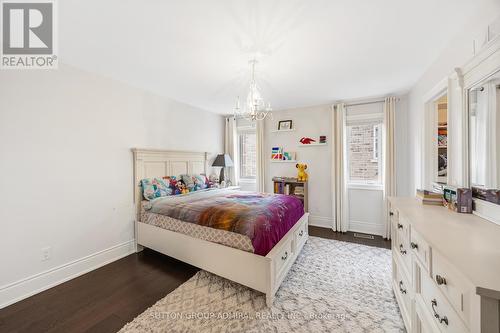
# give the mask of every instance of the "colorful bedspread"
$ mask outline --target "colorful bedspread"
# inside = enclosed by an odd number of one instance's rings
[[[146,209],[150,212],[165,215],[180,220],[213,228],[220,229],[245,235],[251,239],[256,254],[265,256],[295,224],[304,214],[303,204],[300,200],[292,196],[276,194],[266,194],[227,189],[210,190],[193,192],[189,194],[157,198],[150,202]]]

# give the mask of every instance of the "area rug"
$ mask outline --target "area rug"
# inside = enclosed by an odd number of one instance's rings
[[[391,250],[314,237],[310,237],[277,293],[274,305],[267,309],[263,294],[205,271],[201,271],[122,328],[121,332],[405,332],[404,325],[391,288]]]

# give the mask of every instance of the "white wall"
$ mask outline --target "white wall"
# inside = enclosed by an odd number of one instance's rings
[[[331,227],[333,223],[332,214],[332,197],[331,180],[332,122],[330,105],[317,106],[293,109],[274,112],[273,119],[266,119],[265,137],[266,147],[269,157],[266,163],[266,191],[273,192],[272,176],[286,176],[295,177],[297,173],[295,164],[283,163],[270,163],[271,147],[276,146],[284,147],[285,151],[295,151],[299,162],[304,162],[308,164],[309,184],[309,200],[310,224],[326,227]],[[407,97],[401,96],[397,104],[396,111],[396,139],[397,187],[398,195],[408,195],[409,191],[408,154],[406,147],[407,141]],[[297,147],[298,141],[303,136],[316,138],[322,135],[327,135],[328,146]],[[272,133],[277,127],[278,120],[292,119],[296,132]],[[356,212],[352,217],[358,222],[367,221],[371,222],[371,218],[356,213],[363,205],[359,204],[352,207]],[[355,193],[355,202],[363,202],[364,196]],[[369,192],[365,197],[370,197],[375,193]]]
[[[106,78],[62,65],[56,71],[2,71],[0,78],[0,215],[3,254],[0,259],[0,306],[74,275],[129,253],[132,249],[134,209],[133,202],[133,172],[131,147],[140,147],[201,151],[219,153],[223,151],[223,117],[163,98]],[[51,247],[51,260],[41,261],[41,248]]]
[[[269,157],[266,161],[266,188],[267,192],[273,192],[272,176],[282,176],[297,177],[297,170],[294,163],[271,163],[271,149],[275,146],[283,147],[285,151],[297,152],[297,161],[308,164],[309,184],[308,182],[309,200],[310,224],[328,226],[332,225],[331,220],[332,215],[331,208],[332,197],[331,184],[331,116],[330,105],[293,109],[274,112],[272,120],[267,118],[265,126],[265,146]],[[318,137],[326,134],[328,142],[327,146],[298,147],[298,140],[302,137]],[[277,128],[278,121],[292,119],[296,132],[271,133]]]
[[[413,194],[415,189],[423,186],[422,168],[421,161],[425,158],[422,153],[423,132],[425,95],[431,91],[444,79],[453,72],[454,68],[462,66],[473,57],[473,40],[484,34],[486,27],[497,18],[500,11],[500,2],[496,1],[491,1],[489,5],[485,5],[476,13],[471,13],[471,19],[467,22],[459,22],[463,27],[463,31],[445,45],[441,54],[414,86],[409,93],[408,118],[408,144],[410,160],[409,169],[412,175],[409,186]],[[456,142],[453,151],[460,151],[462,147],[457,147],[461,142]],[[448,116],[459,118],[460,115],[455,115],[451,114]],[[457,159],[462,157],[456,153]],[[450,166],[454,161],[449,161]]]

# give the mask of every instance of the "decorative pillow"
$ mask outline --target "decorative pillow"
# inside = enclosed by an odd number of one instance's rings
[[[186,187],[190,192],[195,190],[195,183],[193,177],[190,175],[185,174],[180,176],[182,181],[185,185]]]
[[[206,176],[201,174],[196,174],[192,176],[194,177],[193,178],[195,185],[199,187],[199,189],[204,189],[208,187],[208,180]]]
[[[157,178],[146,178],[141,180],[141,184],[143,191],[143,195],[146,200],[152,200],[159,197],[167,196],[172,194],[172,189],[170,188],[170,184],[169,180],[165,179]]]
[[[181,180],[177,180],[177,177],[175,176],[165,176],[167,177],[163,177],[163,179],[169,180],[170,186],[171,191],[172,189],[172,195],[177,195],[182,193],[182,186],[183,184]]]

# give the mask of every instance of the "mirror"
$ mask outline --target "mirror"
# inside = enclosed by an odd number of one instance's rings
[[[500,71],[468,90],[469,111],[469,146],[470,168],[470,182],[475,197],[499,204],[500,204]]]

